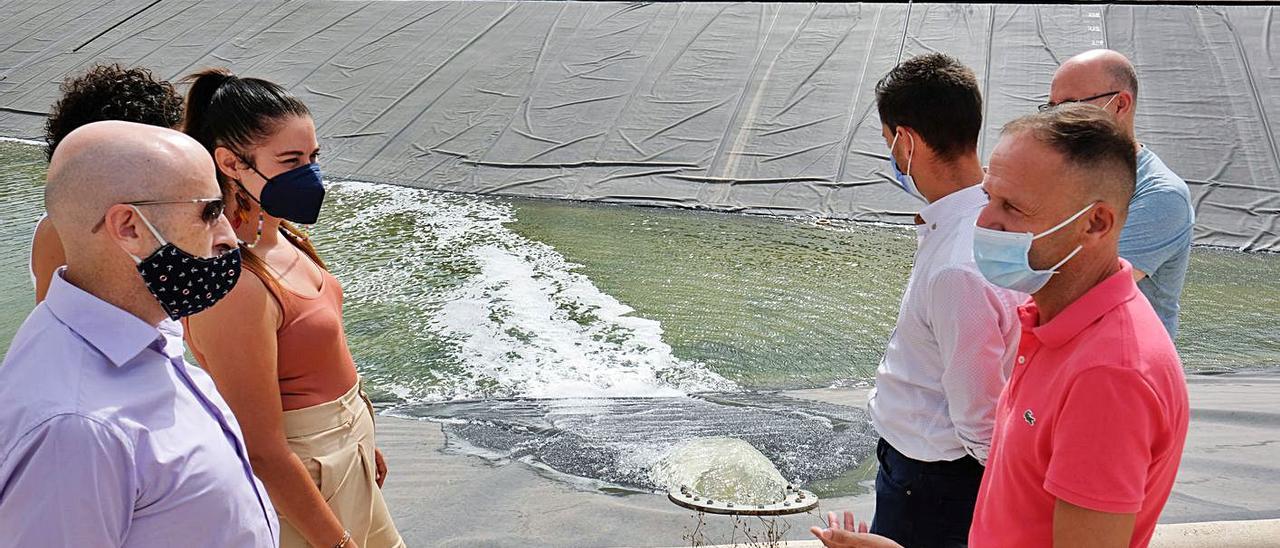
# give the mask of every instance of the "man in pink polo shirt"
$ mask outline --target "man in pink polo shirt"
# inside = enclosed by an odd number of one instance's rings
[[[994,435],[968,541],[974,548],[1060,546],[1103,547],[1146,546],[1173,486],[1189,423],[1187,391],[1181,364],[1166,329],[1133,280],[1132,267],[1118,256],[1118,241],[1136,181],[1132,139],[1102,110],[1092,105],[1065,105],[1010,122],[991,157],[984,187],[991,200],[978,218],[974,244],[976,266],[991,283],[1033,295],[1019,310],[1022,332],[1012,375],[997,404]],[[849,514],[842,529],[833,517],[831,527],[813,531],[828,546],[888,546],[892,542],[861,532]]]
[[[1101,110],[1089,105],[1066,105],[1008,123],[992,158],[984,186],[991,200],[979,218],[974,253],[979,269],[994,284],[1030,292],[1033,298],[1019,309],[1023,333],[1011,378],[999,401],[990,465],[980,492],[969,543],[973,546],[1146,546],[1174,483],[1188,427],[1187,389],[1180,360],[1163,324],[1134,282],[1130,265],[1118,257],[1118,242],[1134,187],[1136,170],[1132,139]]]

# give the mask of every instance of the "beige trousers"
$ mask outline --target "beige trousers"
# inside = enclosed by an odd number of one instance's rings
[[[337,518],[362,548],[396,548],[405,546],[392,520],[376,481],[376,469],[374,453],[374,425],[371,407],[358,384],[337,400],[302,409],[283,412],[283,426],[289,447],[299,457]],[[306,548],[311,547],[298,531],[281,516],[281,548]]]

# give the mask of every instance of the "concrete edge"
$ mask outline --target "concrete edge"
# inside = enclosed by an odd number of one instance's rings
[[[1150,547],[1155,548],[1189,548],[1230,546],[1234,548],[1273,548],[1280,547],[1280,519],[1259,520],[1221,521],[1157,525]],[[781,548],[823,548],[820,541],[792,541],[782,542],[777,545]],[[731,548],[744,545],[716,545],[703,548]]]
[[[1238,548],[1251,548],[1276,547],[1280,546],[1280,519],[1220,521],[1158,525],[1150,546],[1161,548],[1186,548],[1208,546],[1230,546]]]

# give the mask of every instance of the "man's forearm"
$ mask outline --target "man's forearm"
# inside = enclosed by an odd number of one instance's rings
[[[1136,520],[1136,514],[1121,514],[1100,512],[1080,507],[1059,499],[1055,506],[1053,521],[1054,548],[1127,548],[1130,544]]]

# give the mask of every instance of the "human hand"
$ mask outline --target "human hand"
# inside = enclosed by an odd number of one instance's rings
[[[843,528],[835,512],[828,512],[827,528],[812,527],[810,531],[816,537],[828,548],[902,548],[899,544],[885,537],[869,533],[869,528],[866,522],[856,522],[853,513],[845,510],[844,515]]]
[[[375,460],[376,474],[375,476],[376,482],[379,488],[383,486],[388,470],[384,457],[380,449],[375,449]]]

